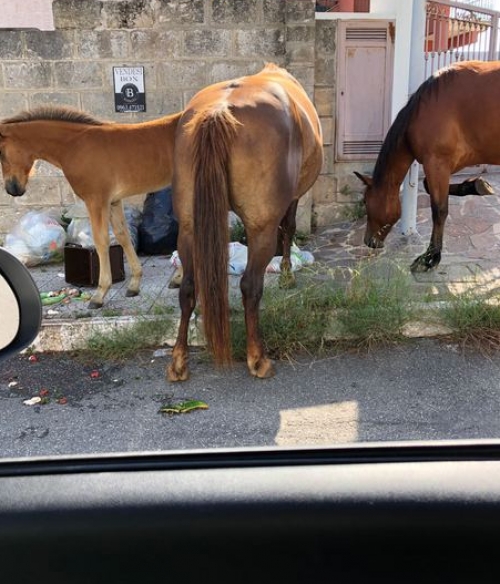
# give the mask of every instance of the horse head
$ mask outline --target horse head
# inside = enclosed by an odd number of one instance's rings
[[[376,187],[373,183],[373,178],[354,171],[355,175],[362,181],[365,186],[364,199],[367,216],[367,224],[364,238],[364,242],[368,247],[375,248],[382,248],[386,237],[395,223],[399,220],[401,213],[401,207],[399,197],[399,187],[393,194],[394,187],[390,187],[386,185],[382,188]]]
[[[13,196],[20,196],[25,193],[28,180],[35,160],[32,154],[24,148],[19,140],[13,135],[12,128],[7,124],[0,124],[0,161],[6,192]]]

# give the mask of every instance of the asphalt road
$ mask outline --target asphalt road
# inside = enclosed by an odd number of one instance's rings
[[[269,381],[250,378],[242,362],[229,371],[217,371],[207,359],[194,353],[191,364],[191,380],[182,384],[168,384],[163,374],[169,356],[153,357],[153,351],[147,351],[122,364],[84,360],[61,354],[40,354],[37,360],[30,360],[27,355],[17,356],[0,364],[0,457],[10,457],[126,451],[148,451],[226,447],[289,445],[318,445],[356,441],[371,441],[500,437],[500,355],[485,356],[478,352],[463,351],[454,345],[424,338],[401,346],[358,354],[349,353],[317,359],[304,357],[295,362],[277,363],[277,376]],[[203,400],[209,409],[174,415],[159,414],[160,407],[190,399]],[[47,403],[29,406],[23,402],[41,392]]]

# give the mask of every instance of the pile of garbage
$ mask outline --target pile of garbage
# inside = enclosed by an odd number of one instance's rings
[[[69,207],[61,217],[53,210],[31,210],[22,217],[6,237],[4,247],[8,251],[28,267],[44,264],[63,262],[64,257],[64,247],[69,244],[91,249],[95,247],[92,232],[91,224],[85,204],[80,201]],[[173,253],[177,245],[178,225],[173,213],[171,187],[146,195],[142,210],[132,205],[124,205],[125,216],[133,246],[137,252],[149,255]],[[110,225],[109,231],[110,245],[118,244]]]
[[[92,249],[94,245],[90,220],[85,204],[81,201],[69,207],[61,218],[52,210],[30,211],[25,214],[6,237],[4,248],[29,267],[51,263],[62,262],[64,258],[64,249],[66,245],[74,245]],[[146,195],[142,211],[135,206],[125,206],[125,215],[133,245],[137,252],[147,255],[164,254],[172,254],[171,261],[175,268],[180,268],[180,260],[176,250],[177,246],[178,224],[173,211],[171,186]],[[247,246],[239,241],[232,241],[229,245],[228,274],[241,276],[247,264],[248,253]],[[293,245],[291,251],[291,267],[293,272],[314,262],[314,257],[310,252],[304,251]],[[244,235],[244,228],[236,215],[231,212],[228,218],[228,226],[233,232],[238,226]],[[267,267],[267,272],[280,273],[281,256],[275,256]],[[109,231],[110,245],[117,244],[116,239],[110,226]],[[53,296],[68,297],[67,289]],[[58,301],[45,298],[46,304]]]
[[[247,265],[248,257],[248,250],[247,246],[239,242],[229,242],[228,275],[242,275]],[[296,245],[292,245],[291,250],[291,270],[295,271],[314,263],[314,258],[313,254],[307,251],[299,249]],[[280,273],[281,267],[282,256],[274,256],[266,269],[266,273]],[[181,263],[177,250],[172,254],[171,261],[172,265],[176,268],[181,268]]]

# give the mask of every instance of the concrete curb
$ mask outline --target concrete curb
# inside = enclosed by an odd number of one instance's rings
[[[139,322],[158,320],[159,316],[123,316],[121,317],[98,317],[73,320],[68,319],[55,321],[45,320],[37,337],[29,349],[37,352],[58,352],[78,350],[84,349],[91,338],[97,334],[106,335],[135,325]],[[176,333],[180,318],[169,316],[165,334],[159,344],[174,346]],[[204,346],[202,335],[195,319],[192,319],[189,332],[189,345],[194,346]]]
[[[80,350],[85,348],[90,338],[97,334],[107,335],[145,321],[158,320],[160,316],[140,316],[100,317],[60,320],[56,321],[44,320],[39,334],[30,347],[34,352],[55,352]],[[436,315],[436,310],[443,306],[442,302],[419,307],[422,312],[432,314],[432,322],[424,317],[407,322],[402,331],[403,336],[409,338],[418,338],[446,336],[452,333],[452,329],[441,323]],[[166,316],[167,328],[164,335],[159,344],[170,346],[174,346],[177,331],[180,320],[180,315]],[[190,324],[189,337],[189,345],[199,347],[205,345],[199,317],[193,317]],[[329,341],[341,340],[343,336],[334,313],[330,317],[331,322],[326,337]]]

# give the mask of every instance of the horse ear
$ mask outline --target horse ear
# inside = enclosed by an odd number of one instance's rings
[[[372,186],[372,179],[370,176],[366,175],[364,175],[355,171],[354,170],[354,174],[362,181],[364,185],[368,187]]]

